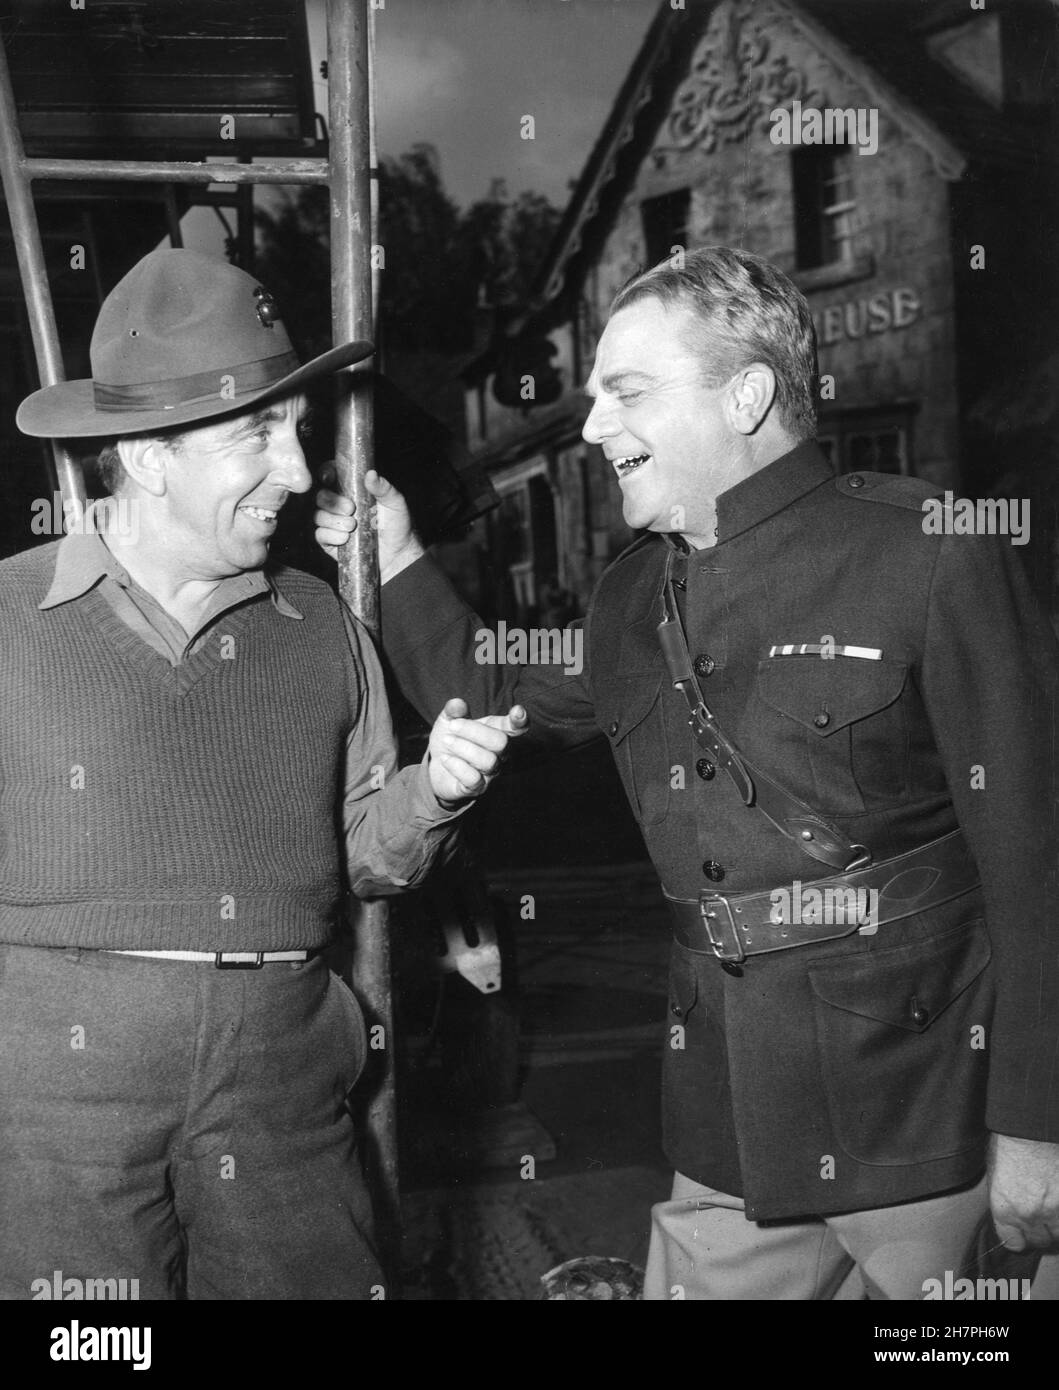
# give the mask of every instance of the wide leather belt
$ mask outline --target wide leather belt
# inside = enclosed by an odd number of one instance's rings
[[[864,868],[803,883],[800,879],[775,889],[735,895],[705,890],[694,901],[665,894],[673,915],[675,940],[691,951],[715,955],[722,963],[739,964],[747,957],[845,937],[857,932],[872,934],[880,926],[927,910],[971,892],[979,883],[979,872],[961,831],[957,830],[917,849]]]
[[[303,950],[264,952],[202,952],[187,950],[113,950],[106,953],[167,960],[212,963],[219,969],[260,969],[264,964],[284,962],[291,963],[307,961],[314,952]]]

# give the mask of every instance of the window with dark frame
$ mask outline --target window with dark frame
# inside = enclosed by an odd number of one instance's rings
[[[791,155],[794,204],[797,269],[806,270],[852,261],[853,212],[856,206],[853,194],[852,163],[849,148],[813,145],[794,150]]]
[[[866,471],[899,474],[914,474],[913,441],[913,412],[908,409],[893,408],[876,411],[860,411],[826,416],[820,420],[817,444],[839,473]]]
[[[651,267],[669,256],[675,246],[686,247],[690,206],[690,189],[685,187],[645,200],[640,204],[647,263]]]

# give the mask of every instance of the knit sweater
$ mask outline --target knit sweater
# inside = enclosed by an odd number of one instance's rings
[[[283,588],[304,619],[281,618],[267,601],[250,603],[223,615],[202,648],[175,669],[131,632],[97,591],[45,612],[38,610],[54,570],[56,542],[0,563],[0,940],[28,944],[140,949],[258,950],[317,946],[327,938],[339,889],[338,802],[345,738],[358,707],[340,606],[326,584],[287,570]]]

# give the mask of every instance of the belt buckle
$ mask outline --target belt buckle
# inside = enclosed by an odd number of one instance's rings
[[[214,961],[215,967],[220,970],[257,969],[263,968],[264,960],[264,952],[253,953],[257,957],[253,960],[224,960],[225,955],[249,954],[251,953],[231,953],[217,952]]]
[[[700,911],[707,936],[716,957],[723,963],[740,964],[747,958],[739,939],[732,910],[727,897],[721,894],[702,892],[699,899]],[[715,910],[718,904],[723,906],[725,917],[721,918]]]

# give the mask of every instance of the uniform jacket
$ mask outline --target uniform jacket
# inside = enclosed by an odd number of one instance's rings
[[[981,873],[982,890],[868,933],[750,958],[738,977],[724,972],[715,958],[673,946],[663,1094],[664,1148],[679,1172],[746,1199],[748,1217],[756,1220],[871,1208],[937,1193],[981,1175],[988,1131],[1059,1142],[1059,890],[1057,886],[1056,697],[1059,649],[1005,536],[927,534],[923,502],[935,492],[919,480],[869,473],[837,477],[817,446],[805,443],[719,497],[717,545],[691,554],[683,617],[705,698],[721,726],[749,758],[883,860],[962,827]],[[383,590],[385,647],[404,689],[430,717],[456,691],[480,714],[520,701],[529,709],[533,738],[547,747],[574,747],[601,733],[608,741],[661,882],[671,895],[691,898],[711,886],[729,894],[771,888],[830,874],[742,801],[724,773],[710,776],[656,642],[669,538],[647,534],[616,559],[598,584],[585,619],[585,669],[575,677],[557,666],[482,665],[473,656],[479,624],[428,557],[403,572]],[[826,642],[882,651],[881,659],[772,654],[775,647]],[[724,879],[710,884],[705,865],[719,865]]]

